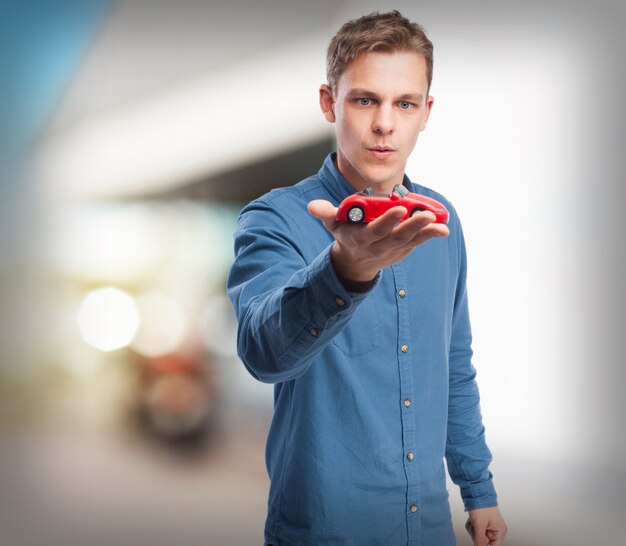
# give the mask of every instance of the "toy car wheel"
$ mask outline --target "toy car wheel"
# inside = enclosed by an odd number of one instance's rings
[[[354,206],[349,209],[347,213],[347,218],[348,222],[353,223],[361,223],[364,219],[364,212],[362,208],[357,206]]]
[[[411,210],[410,216],[412,216],[417,213],[422,211],[427,210],[421,207],[416,207]]]

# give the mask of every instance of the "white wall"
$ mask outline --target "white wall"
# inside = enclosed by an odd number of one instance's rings
[[[483,397],[483,407],[493,448],[545,459],[558,460],[573,453],[578,461],[588,460],[593,454],[593,444],[580,436],[580,424],[589,425],[589,410],[576,402],[593,369],[585,365],[584,324],[579,323],[585,307],[584,262],[577,251],[580,226],[576,221],[584,181],[577,171],[580,152],[573,113],[577,108],[576,61],[580,61],[576,51],[550,41],[546,35],[510,37],[494,48],[494,34],[473,41],[468,56],[466,38],[439,36],[435,83],[432,90],[436,102],[429,126],[419,142],[406,170],[417,180],[444,193],[453,202],[463,221],[469,256],[469,286],[475,341],[476,360]]]

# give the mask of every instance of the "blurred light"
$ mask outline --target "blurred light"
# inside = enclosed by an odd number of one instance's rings
[[[78,324],[83,340],[90,345],[103,351],[111,351],[127,346],[136,334],[139,324],[139,314],[135,303],[132,297],[119,289],[108,287],[93,291],[87,295],[81,306],[77,316]]]
[[[159,218],[150,207],[140,204],[81,204],[76,206],[58,207],[52,220],[52,243],[49,249],[53,263],[62,274],[74,278],[83,278],[103,284],[114,284],[131,282],[151,274],[158,268],[163,255],[163,251],[159,237]]]
[[[132,348],[142,355],[149,357],[157,357],[172,352],[181,344],[189,329],[189,322],[180,305],[174,300],[162,294],[156,293],[148,293],[137,297],[137,303],[141,320],[141,324],[137,333],[132,342]]]

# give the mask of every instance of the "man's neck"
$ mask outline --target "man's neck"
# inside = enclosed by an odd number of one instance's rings
[[[366,188],[371,188],[375,194],[384,195],[389,195],[392,191],[395,185],[402,184],[404,180],[404,173],[396,177],[398,179],[387,180],[378,182],[365,179],[353,168],[351,164],[342,157],[338,152],[334,162],[339,172],[356,192],[361,191]]]

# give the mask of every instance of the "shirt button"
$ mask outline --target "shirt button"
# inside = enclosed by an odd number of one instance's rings
[[[315,337],[317,337],[319,333],[319,332],[318,328],[311,328],[310,330],[310,334]]]
[[[338,296],[335,299],[336,304],[340,306],[344,306],[346,302],[345,301],[342,297]]]
[[[408,454],[407,452],[407,458],[409,461],[413,461],[415,457],[413,452],[409,452]]]
[[[404,289],[400,289],[398,292],[398,295],[402,298],[404,298],[406,295],[406,291]]]
[[[417,512],[417,506],[414,504],[413,503],[410,507],[410,511],[413,513]]]
[[[408,351],[408,345],[402,345],[401,348],[401,352],[403,353],[407,353]]]
[[[406,407],[410,407],[412,403],[410,399],[405,399],[403,402],[404,406]]]

